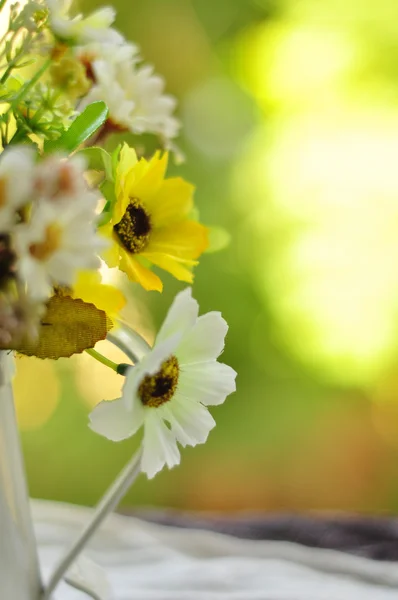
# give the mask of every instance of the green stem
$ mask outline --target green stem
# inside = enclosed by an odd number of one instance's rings
[[[26,95],[33,86],[39,81],[42,76],[52,63],[52,59],[50,56],[43,64],[38,70],[35,74],[32,79],[31,79],[24,85],[22,87],[14,99],[11,106],[14,110],[18,105],[21,101]]]
[[[8,0],[0,0],[0,12],[3,9],[7,1]]]
[[[90,521],[75,542],[60,561],[52,574],[48,583],[44,590],[40,600],[49,600],[54,590],[58,585],[71,565],[76,559],[104,520],[116,507],[140,474],[141,470],[141,457],[142,451],[138,450],[137,452],[127,464],[102,498],[93,513]]]
[[[17,67],[20,60],[24,55],[28,53],[33,37],[31,33],[28,33],[22,43],[20,47],[16,52],[14,56],[8,63],[6,70],[0,80],[0,83],[3,84],[7,81],[13,70]],[[18,32],[15,32],[12,37],[10,42],[11,46],[16,38]]]
[[[116,363],[107,358],[92,348],[93,349],[86,349],[86,353],[93,357],[95,359],[102,364],[108,367],[117,373],[118,373],[119,365]]]

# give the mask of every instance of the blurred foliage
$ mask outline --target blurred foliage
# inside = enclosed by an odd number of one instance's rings
[[[148,0],[144,2],[115,0],[119,28],[141,46],[143,56],[165,75],[169,92],[178,95],[184,130],[180,143],[189,160],[178,170],[197,186],[197,200],[203,222],[228,229],[232,243],[219,253],[204,256],[196,273],[194,292],[202,311],[221,310],[231,326],[223,359],[238,371],[238,392],[213,411],[218,424],[205,446],[183,450],[182,465],[148,483],[142,476],[126,500],[126,505],[148,504],[193,509],[223,510],[246,509],[283,510],[337,509],[379,512],[398,510],[398,349],[397,345],[398,263],[398,7],[396,0],[323,0]],[[94,435],[87,427],[87,412],[99,399],[117,397],[121,379],[85,356],[70,360],[37,364],[20,358],[17,382],[17,403],[32,495],[82,503],[94,504],[138,443],[138,439],[115,445]],[[179,285],[167,278],[163,295],[140,293],[130,284],[126,318],[152,338]],[[86,0],[81,7],[94,7],[98,2]]]

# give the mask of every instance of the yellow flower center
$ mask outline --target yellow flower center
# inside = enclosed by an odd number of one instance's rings
[[[47,226],[45,233],[45,237],[43,241],[38,243],[31,244],[29,250],[31,255],[38,260],[44,261],[59,248],[61,244],[62,232],[61,228],[58,224],[54,223]]]
[[[176,391],[179,375],[179,367],[177,358],[175,356],[171,356],[170,358],[163,362],[159,371],[154,375],[149,375],[145,376],[138,389],[138,393],[143,404],[152,407],[158,407],[171,399]]]
[[[118,238],[126,250],[134,254],[141,252],[146,246],[149,240],[151,228],[150,218],[137,199],[131,198],[125,213],[119,223],[115,224],[113,229]]]

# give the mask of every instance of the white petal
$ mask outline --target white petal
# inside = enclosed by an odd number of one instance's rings
[[[181,394],[205,405],[219,405],[223,403],[228,395],[232,393],[236,390],[236,386],[235,379],[237,374],[232,368],[227,365],[213,361],[209,361],[211,362],[186,365],[181,367],[178,382],[178,389]]]
[[[149,479],[153,478],[163,467],[166,464],[170,468],[180,463],[180,455],[175,436],[168,428],[159,415],[157,408],[149,408],[146,412],[145,426],[143,444],[143,453],[141,463],[141,470],[146,473]]]
[[[194,326],[183,338],[177,350],[176,354],[181,365],[187,364],[204,362],[214,360],[220,355],[224,348],[224,342],[225,336],[228,330],[228,325],[219,312],[210,312],[198,318]]]
[[[191,297],[191,288],[186,288],[176,296],[171,306],[160,330],[157,336],[157,342],[162,341],[166,339],[177,332],[184,332],[192,328],[197,320],[199,307],[197,301]]]
[[[168,403],[164,405],[163,415],[170,423],[172,431],[179,442],[184,446],[188,445],[193,446],[205,443],[209,433],[216,425],[215,421],[207,409],[201,404],[188,398],[183,397],[177,393],[175,397]]]
[[[128,410],[122,398],[111,401],[103,401],[98,404],[89,415],[90,422],[89,427],[97,433],[104,436],[110,440],[115,441],[120,441],[132,436],[139,428],[143,423],[144,410],[142,413],[142,420],[137,419],[137,415]]]

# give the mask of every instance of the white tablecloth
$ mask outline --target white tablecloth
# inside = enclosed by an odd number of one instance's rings
[[[206,531],[172,528],[118,515],[111,515],[93,539],[85,555],[105,569],[110,589],[110,597],[114,600],[398,600],[398,563],[381,563],[333,551],[307,548],[292,543],[242,540]],[[34,500],[32,507],[43,573],[46,577],[62,551],[77,535],[89,517],[90,509]],[[62,584],[55,596],[58,600],[85,600],[85,595]]]

